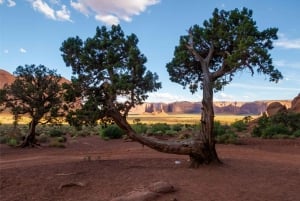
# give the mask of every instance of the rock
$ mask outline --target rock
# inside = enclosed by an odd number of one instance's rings
[[[175,191],[174,187],[170,184],[166,182],[162,181],[160,181],[158,182],[153,183],[147,188],[151,191],[157,193],[170,193]]]
[[[279,102],[271,102],[273,103],[269,104],[266,110],[268,116],[273,116],[277,114],[282,112],[286,112],[287,110],[286,106],[283,105]]]
[[[159,195],[160,194],[149,191],[146,190],[142,191],[133,191],[128,193],[128,194],[112,199],[111,201],[151,201],[156,199]]]
[[[166,182],[162,181],[158,181],[149,185],[147,188],[143,188],[139,190],[135,190],[128,193],[119,197],[115,198],[114,198],[110,201],[152,201],[156,200],[156,198],[163,195],[164,194],[171,193],[175,191],[175,188],[170,184]]]
[[[300,113],[300,94],[294,98],[291,103],[291,109],[289,109],[293,112]]]

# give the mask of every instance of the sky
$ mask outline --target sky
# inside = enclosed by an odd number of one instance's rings
[[[172,60],[175,46],[179,44],[179,36],[187,34],[187,29],[196,24],[202,26],[204,20],[211,18],[214,8],[229,10],[245,7],[253,10],[253,18],[256,22],[259,30],[274,27],[279,29],[278,33],[279,39],[275,41],[274,48],[270,53],[273,59],[273,65],[282,72],[284,79],[277,83],[270,83],[264,75],[252,75],[246,71],[236,74],[233,81],[221,91],[214,94],[214,101],[245,101],[268,100],[283,100],[292,99],[300,93],[300,11],[300,0],[275,1],[271,0],[146,0],[0,0],[0,68],[13,73],[19,65],[33,64],[37,65],[42,64],[51,69],[56,69],[58,74],[70,79],[72,74],[70,67],[66,67],[59,49],[63,41],[70,37],[79,36],[82,40],[95,35],[97,26],[105,26],[109,27],[113,24],[120,24],[126,35],[133,33],[137,35],[141,52],[147,57],[147,69],[158,74],[162,87],[159,91],[149,94],[148,102],[202,101],[202,91],[191,94],[189,90],[176,83],[171,82],[165,65]]]

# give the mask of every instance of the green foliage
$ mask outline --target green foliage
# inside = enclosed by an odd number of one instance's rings
[[[238,137],[232,130],[230,126],[221,124],[219,121],[215,121],[214,124],[214,129],[215,141],[216,139],[217,143],[228,144],[236,144],[238,139]]]
[[[125,134],[123,130],[116,125],[112,124],[113,125],[109,125],[101,130],[101,137],[104,139],[118,139],[123,138],[121,137]]]
[[[145,124],[140,123],[132,125],[132,127],[136,133],[141,134],[145,134],[147,132],[148,128],[149,127]]]
[[[230,125],[233,127],[239,132],[243,131],[247,129],[247,122],[246,124],[245,120],[238,120],[234,122]]]
[[[269,138],[278,138],[284,136],[290,136],[299,137],[298,133],[300,129],[300,115],[299,113],[285,112],[283,113],[279,113],[271,117],[266,117],[268,116],[264,115],[259,119],[257,126],[255,126],[254,130],[253,128],[252,135],[256,137]]]
[[[157,74],[147,71],[145,64],[147,60],[145,56],[141,53],[138,47],[138,40],[137,36],[133,34],[126,36],[120,26],[113,25],[109,31],[106,26],[96,27],[96,34],[92,37],[88,38],[84,41],[77,36],[69,38],[63,42],[61,48],[63,60],[65,61],[66,65],[71,67],[74,75],[71,86],[66,86],[66,99],[73,101],[84,96],[86,101],[81,110],[74,113],[68,118],[68,122],[80,129],[80,125],[92,124],[93,125],[99,120],[104,121],[101,123],[111,123],[110,121],[117,116],[125,119],[130,109],[136,105],[142,104],[148,96],[147,93],[156,91],[161,87],[161,83],[157,82],[158,78]],[[122,101],[117,100],[121,97]]]
[[[179,132],[179,131],[183,130],[184,125],[182,124],[176,124],[172,125],[172,130]]]
[[[268,51],[273,48],[272,44],[277,38],[277,28],[270,28],[260,31],[252,17],[252,11],[245,8],[240,10],[238,9],[227,11],[215,9],[211,18],[204,21],[203,26],[195,25],[190,28],[188,34],[180,37],[179,45],[175,47],[174,57],[170,63],[166,66],[170,76],[171,81],[175,82],[189,88],[192,93],[196,92],[199,86],[203,88],[204,75],[209,71],[214,90],[218,91],[231,82],[236,72],[248,69],[253,75],[256,69],[257,73],[261,73],[270,76],[270,81],[276,82],[283,77],[281,74],[272,64],[272,60]]]
[[[165,134],[168,130],[172,130],[171,129],[170,125],[169,125],[165,123],[156,123],[151,125],[151,130],[147,132],[151,132],[153,134]]]
[[[55,129],[57,128],[49,130],[49,132],[48,133],[50,137],[61,137],[66,134],[62,132],[64,131],[62,131],[59,129]]]

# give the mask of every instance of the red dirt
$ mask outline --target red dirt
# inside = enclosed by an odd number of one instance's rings
[[[165,181],[175,186],[176,192],[159,197],[156,201],[228,201],[295,201],[300,199],[300,139],[292,140],[277,140],[243,139],[243,145],[217,145],[217,151],[224,164],[219,166],[203,166],[198,169],[189,169],[188,156],[183,156],[163,154],[149,149],[135,142],[125,142],[121,140],[104,141],[97,137],[86,137],[68,141],[65,149],[44,147],[39,149],[31,148],[24,149],[7,147],[6,145],[0,145],[0,201],[7,201],[80,201],[84,200],[91,201],[107,201],[136,189],[144,187],[156,181]],[[75,182],[81,185],[66,185]]]

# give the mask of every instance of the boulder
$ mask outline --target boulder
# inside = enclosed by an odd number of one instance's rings
[[[293,112],[300,113],[300,94],[294,98],[291,103],[291,109],[289,109]]]
[[[271,103],[267,106],[267,107],[266,111],[268,116],[273,116],[277,114],[282,112],[286,112],[287,110],[286,106],[282,104],[279,102],[273,102]]]

